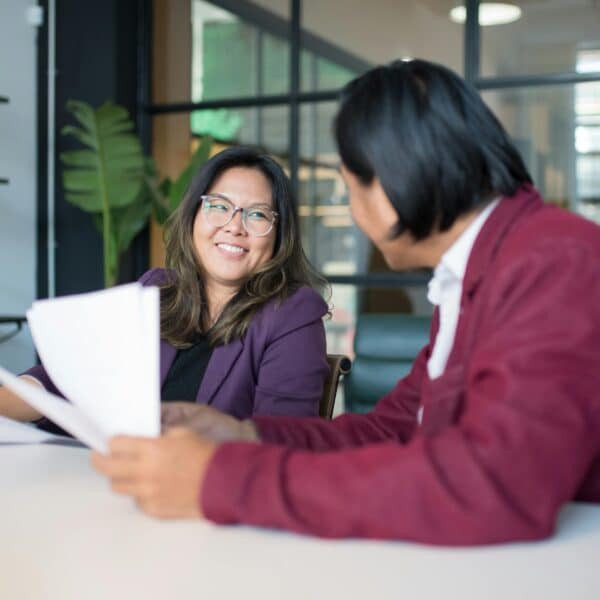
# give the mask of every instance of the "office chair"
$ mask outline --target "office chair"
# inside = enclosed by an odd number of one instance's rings
[[[326,380],[321,401],[319,407],[319,416],[326,419],[331,419],[334,407],[336,394],[339,382],[342,375],[347,375],[351,370],[352,364],[349,358],[344,355],[328,354],[327,359],[330,369],[329,375]]]

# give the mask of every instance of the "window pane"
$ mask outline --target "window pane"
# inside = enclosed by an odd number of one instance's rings
[[[332,137],[331,126],[337,103],[302,104],[300,116],[301,120],[299,188],[299,211],[305,251],[315,266],[326,275],[362,275],[370,273],[390,273],[389,269],[381,255],[353,222],[350,213],[346,188],[338,170],[339,158]],[[334,293],[339,288],[343,304],[334,301],[336,312],[342,307],[343,319],[354,312],[409,312],[428,315],[432,309],[426,300],[424,285],[400,289],[357,289],[350,294],[349,286],[334,286]]]
[[[593,216],[597,213],[592,207],[600,198],[599,155],[596,149],[599,143],[597,127],[584,125],[589,117],[593,121],[600,117],[600,102],[587,102],[591,98],[597,97],[600,93],[600,82],[574,85],[516,89],[484,92],[483,97],[507,129],[517,147],[521,153],[535,182],[547,201],[573,209],[587,216]]]
[[[154,103],[198,101],[256,95],[262,93],[286,93],[289,87],[289,25],[286,11],[277,0],[265,0],[260,7],[257,3],[246,3],[234,13],[205,0],[154,0],[153,55],[153,92],[152,99]]]
[[[317,268],[326,274],[355,274],[364,270],[366,241],[353,223],[350,214],[345,186],[338,169],[339,159],[335,150],[331,133],[331,122],[336,109],[336,103],[323,103],[301,105],[299,195],[300,202],[299,209],[306,252]]]
[[[355,320],[357,296],[357,290],[356,286],[350,285],[331,285],[331,292],[330,305],[333,309],[331,319],[326,319],[325,321],[327,340],[327,349],[329,353],[336,354],[346,354],[353,359],[353,351],[352,347],[355,327]]]
[[[261,34],[261,61],[260,92],[264,94],[283,94],[288,92],[289,88],[289,71],[290,53],[289,44],[286,39],[270,34],[262,32]]]
[[[514,22],[493,26],[485,26],[481,28],[481,67],[483,76],[501,76],[542,74],[556,72],[573,72],[583,69],[578,64],[578,52],[585,47],[600,47],[600,5],[594,2],[567,0],[554,0],[550,2],[513,2],[520,6],[521,16]],[[600,66],[596,65],[593,70],[600,71]]]
[[[192,0],[192,101],[266,94],[285,93],[289,88],[289,25],[286,14],[276,2],[262,2],[263,6],[247,4],[239,13],[227,11],[203,0]]]
[[[285,106],[276,106],[274,107],[260,107],[244,109],[222,109],[195,111],[190,115],[191,131],[194,135],[210,135],[219,142],[226,144],[241,144],[256,145],[266,150],[271,154],[288,155],[289,108]]]
[[[207,2],[196,0],[192,6],[192,101],[198,101],[256,94],[258,86],[258,50],[259,36],[257,28],[245,23],[233,14],[218,8]]]
[[[449,20],[447,3],[428,0],[408,2],[391,2],[387,0],[372,0],[366,6],[364,0],[345,0],[342,11],[338,0],[303,0],[302,9],[303,48],[311,59],[302,63],[303,74],[302,81],[304,90],[336,89],[375,64],[387,63],[394,59],[416,56],[446,64],[460,73],[463,68],[463,26]]]

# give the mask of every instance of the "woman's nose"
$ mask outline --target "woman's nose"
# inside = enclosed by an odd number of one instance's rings
[[[237,209],[229,223],[224,227],[225,230],[237,235],[245,233],[245,230],[243,226],[243,221],[242,210]]]

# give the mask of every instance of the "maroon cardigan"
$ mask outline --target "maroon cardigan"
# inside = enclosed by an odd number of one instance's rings
[[[331,537],[395,538],[435,544],[482,544],[550,536],[561,505],[576,498],[600,502],[600,228],[590,222],[543,203],[533,187],[527,186],[513,197],[503,199],[487,220],[476,241],[467,266],[455,343],[443,375],[433,381],[428,378],[426,365],[438,329],[438,313],[434,314],[430,343],[418,357],[411,372],[367,415],[345,414],[331,422],[309,419],[259,417],[254,420],[265,444],[229,443],[219,447],[208,468],[200,502],[205,515],[216,522],[260,525]],[[415,415],[421,403],[425,410],[419,427]]]

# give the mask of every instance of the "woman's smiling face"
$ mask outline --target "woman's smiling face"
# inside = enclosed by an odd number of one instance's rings
[[[195,217],[193,227],[193,242],[198,260],[203,270],[204,282],[207,288],[218,286],[238,290],[247,278],[273,256],[276,236],[276,223],[267,235],[260,237],[249,235],[242,223],[242,214],[239,210],[227,225],[220,227],[210,225],[200,206]],[[216,194],[226,197],[237,207],[247,208],[256,204],[271,207],[274,211],[272,189],[269,181],[260,170],[246,167],[233,167],[224,171],[207,191],[207,194]]]

